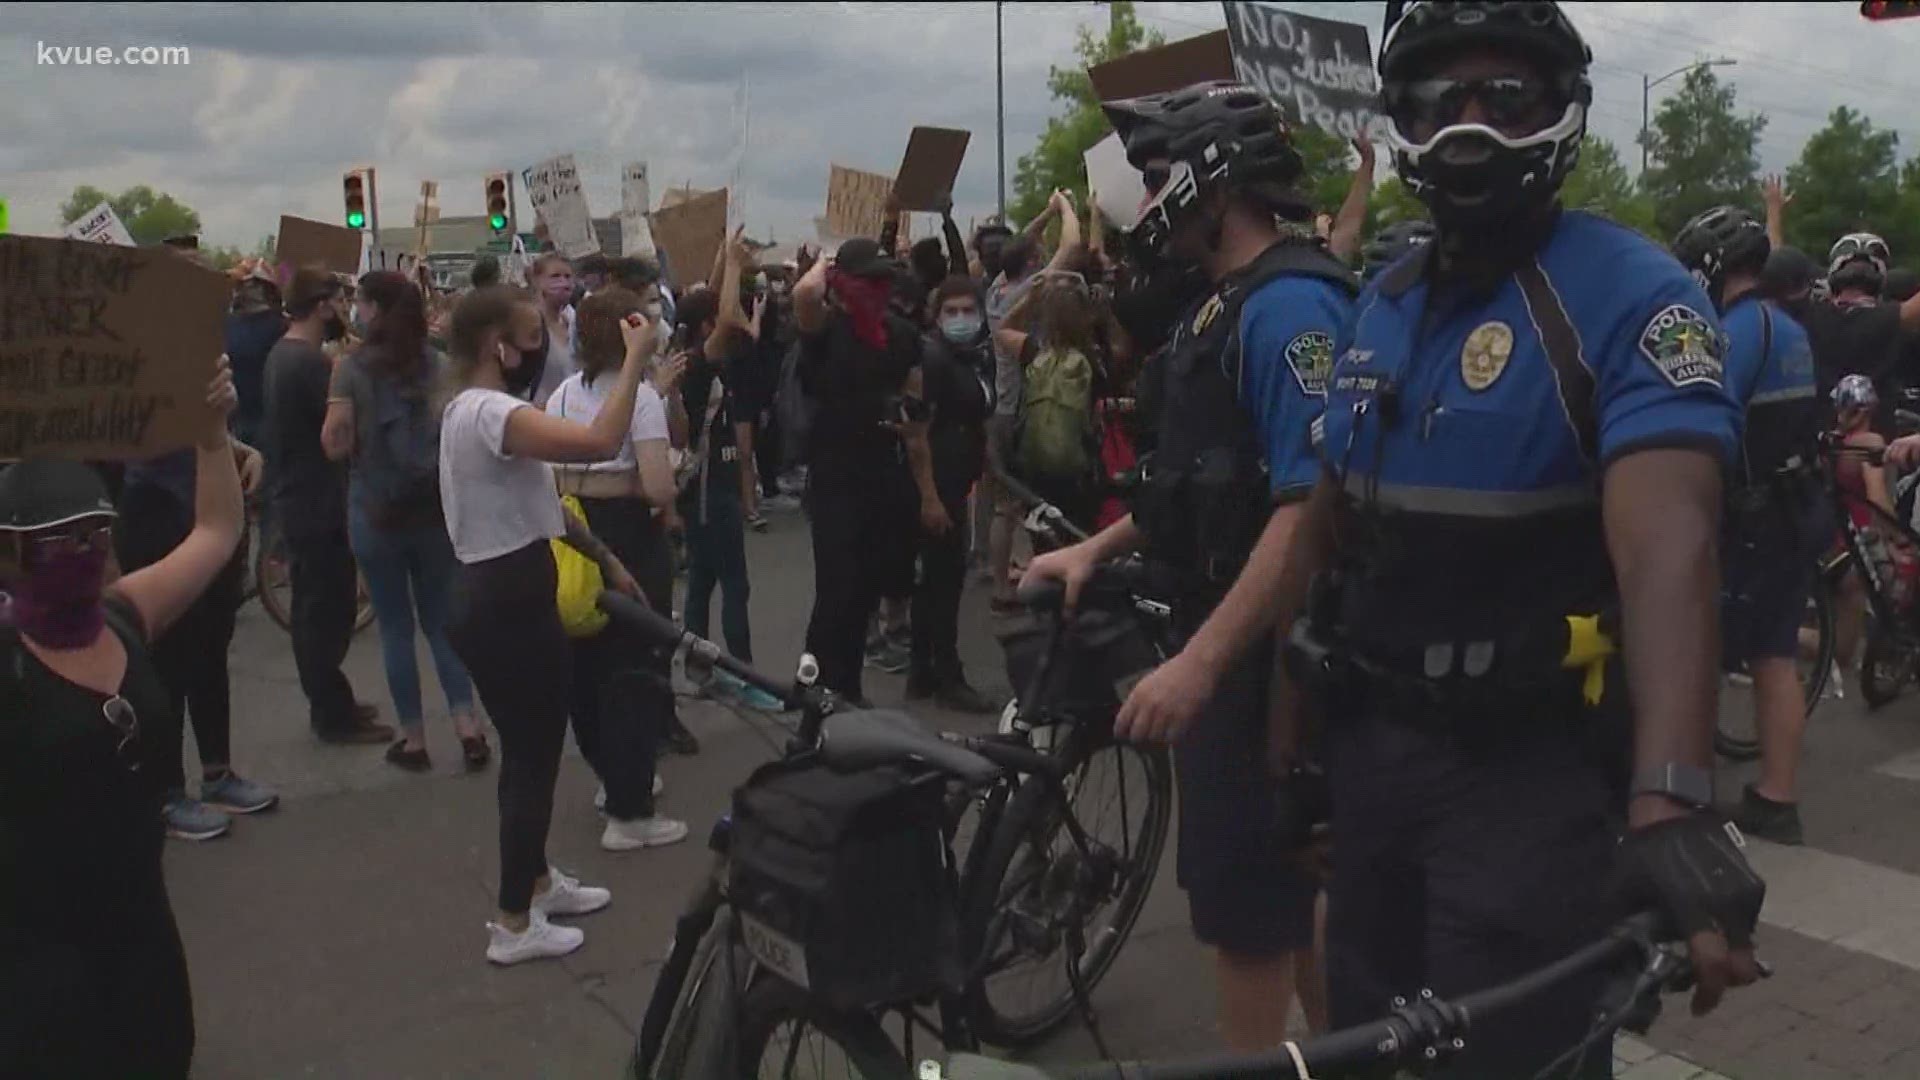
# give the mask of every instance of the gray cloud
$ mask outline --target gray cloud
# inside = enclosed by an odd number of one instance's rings
[[[53,232],[57,206],[79,182],[113,189],[146,182],[199,209],[211,242],[250,244],[287,212],[335,220],[340,170],[368,162],[379,168],[383,222],[408,223],[419,178],[440,180],[444,213],[477,213],[482,173],[572,151],[579,157],[591,206],[603,214],[617,206],[620,164],[647,159],[658,188],[687,181],[704,188],[726,183],[734,93],[743,71],[751,84],[751,145],[741,191],[753,231],[788,237],[810,234],[831,162],[891,172],[914,123],[961,127],[975,134],[955,195],[960,220],[990,212],[995,198],[993,4],[608,4],[604,5],[9,5],[0,39],[0,172],[20,231]],[[1771,115],[1762,158],[1769,169],[1785,166],[1834,105],[1849,101],[1879,121],[1909,127],[1905,148],[1920,146],[1905,110],[1920,94],[1920,73],[1904,58],[1920,53],[1920,24],[1864,25],[1847,5],[1571,4],[1596,53],[1594,129],[1634,162],[1642,80],[1719,49],[1741,61],[1727,71],[1746,105]],[[1079,3],[1006,4],[1007,172],[1056,110],[1045,89],[1048,66],[1072,64],[1076,27],[1103,21],[1104,10]],[[191,67],[54,68],[33,63],[36,42],[73,45],[187,44]],[[1147,25],[1175,39],[1224,25],[1217,3],[1149,3],[1140,6]],[[1369,24],[1377,41],[1381,4],[1288,4],[1289,8]]]

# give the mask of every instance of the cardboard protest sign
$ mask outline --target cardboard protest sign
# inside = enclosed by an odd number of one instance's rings
[[[223,318],[231,293],[227,277],[169,248],[139,248],[63,239],[0,235],[0,461],[43,455],[100,460],[142,459],[193,444],[211,421],[205,402],[206,387],[223,346]]]
[[[886,218],[886,208],[894,186],[893,177],[844,167],[831,164],[826,209],[827,228],[829,232],[842,238],[866,237],[878,238]]]
[[[656,211],[652,216],[653,239],[665,256],[670,280],[675,287],[684,289],[693,283],[706,280],[711,270],[714,259],[726,237],[728,191],[723,189],[699,195],[689,200]]]
[[[111,243],[126,246],[134,246],[134,242],[129,232],[110,204],[103,200],[99,205],[67,225],[65,235],[70,238],[85,241]]]
[[[654,242],[648,217],[651,205],[648,167],[646,162],[633,162],[623,166],[622,181],[622,203],[620,217],[623,252],[628,255],[637,255],[650,258],[655,254]]]
[[[1087,70],[1098,100],[1111,101],[1166,92],[1200,82],[1234,78],[1234,64],[1227,31],[1222,30],[1152,48],[1134,52]]]
[[[1367,28],[1359,24],[1317,18],[1242,0],[1225,0],[1235,77],[1258,89],[1275,102],[1291,123],[1311,125],[1346,139],[1384,140],[1386,119],[1376,113],[1378,89]]]
[[[1097,194],[1099,210],[1107,222],[1129,232],[1138,219],[1140,208],[1147,198],[1147,193],[1140,173],[1128,163],[1123,145],[1117,133],[1111,133],[1084,154],[1085,167],[1090,189]]]
[[[592,221],[573,154],[563,154],[522,170],[523,184],[538,218],[546,227],[547,236],[559,252],[572,260],[600,251],[600,245]]]
[[[282,214],[273,256],[279,266],[278,277],[283,285],[289,280],[294,269],[302,266],[317,265],[335,273],[356,274],[362,266],[363,233],[357,230]]]
[[[916,126],[912,131],[893,188],[893,195],[903,210],[938,211],[942,194],[950,196],[970,140],[970,131],[934,127]]]

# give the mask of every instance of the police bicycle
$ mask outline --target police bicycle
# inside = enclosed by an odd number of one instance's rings
[[[915,1029],[929,1030],[949,1049],[1043,1033],[1086,1007],[1087,996],[1117,955],[1145,899],[1163,845],[1170,802],[1164,761],[1146,832],[1111,843],[1089,833],[1079,821],[1093,751],[1071,733],[1042,753],[1017,733],[980,737],[929,734],[901,713],[838,713],[834,695],[814,685],[818,667],[805,658],[794,686],[782,686],[628,599],[606,594],[601,601],[609,614],[649,641],[676,644],[694,668],[717,668],[780,698],[801,713],[798,728],[781,759],[755,772],[711,834],[715,860],[681,917],[636,1039],[629,1075],[640,1078],[822,1075],[835,1062],[868,1078],[908,1078]],[[1062,969],[1067,998],[1024,1013],[1006,1008],[986,985],[1002,968],[1025,961]],[[819,836],[859,815],[836,815],[834,789],[881,790],[850,841],[820,852]],[[961,817],[978,805],[980,828],[961,865],[952,852]],[[895,1014],[904,1018],[904,1056],[880,1023]],[[837,879],[840,893],[825,905],[807,902]]]
[[[1261,1053],[1166,1062],[1105,1062],[1052,1071],[958,1054],[943,1069],[935,1061],[922,1063],[918,1080],[1257,1080],[1305,1080],[1387,1075],[1396,1069],[1423,1071],[1466,1049],[1476,1024],[1574,980],[1605,971],[1611,979],[1587,1036],[1537,1073],[1536,1080],[1574,1074],[1591,1054],[1608,1054],[1613,1035],[1622,1029],[1644,1034],[1660,1011],[1659,994],[1687,989],[1693,979],[1685,946],[1672,942],[1656,916],[1642,913],[1623,921],[1594,942],[1553,963],[1502,984],[1448,1000],[1423,990],[1412,1000],[1395,998],[1389,1014],[1381,1019]]]

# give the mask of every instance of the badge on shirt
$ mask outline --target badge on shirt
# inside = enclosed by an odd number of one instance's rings
[[[1723,386],[1723,348],[1720,336],[1711,324],[1687,305],[1673,304],[1660,311],[1647,325],[1640,336],[1640,351],[1670,385],[1677,389],[1694,385]]]
[[[1478,392],[1486,390],[1500,377],[1508,363],[1513,349],[1514,336],[1510,327],[1499,321],[1489,321],[1475,328],[1467,337],[1461,353],[1461,369],[1463,380],[1469,389]]]
[[[1223,302],[1217,293],[1208,298],[1198,311],[1191,325],[1191,333],[1195,336],[1201,335],[1223,309]]]
[[[1309,396],[1324,398],[1328,379],[1333,369],[1333,343],[1330,335],[1320,331],[1306,331],[1295,337],[1285,348],[1285,357],[1302,392]]]

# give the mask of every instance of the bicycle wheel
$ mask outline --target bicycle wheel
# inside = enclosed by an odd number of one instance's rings
[[[1897,629],[1883,628],[1876,624],[1869,630],[1863,656],[1860,677],[1862,695],[1869,708],[1878,708],[1895,699],[1908,682],[1914,680],[1916,659],[1920,657],[1915,642]]]
[[[801,989],[777,977],[762,974],[743,999],[739,1019],[741,1075],[748,1080],[840,1080],[845,1077],[866,1080],[912,1080],[909,1064],[872,1015],[837,1013],[827,1009]]]
[[[262,607],[273,621],[284,630],[291,630],[291,582],[290,567],[283,536],[277,528],[261,529],[259,542],[254,552],[253,581]]]
[[[1830,586],[1817,579],[1809,596],[1799,634],[1798,672],[1805,699],[1806,712],[1810,717],[1821,701],[1831,674],[1835,649],[1833,603]],[[1718,720],[1714,738],[1716,753],[1729,760],[1744,761],[1755,759],[1760,751],[1756,726],[1757,706],[1751,678],[1744,671],[1728,674],[1723,684]]]
[[[967,1003],[979,1038],[994,1045],[1016,1047],[1035,1041],[1071,1018],[1076,1010],[1075,989],[1066,969],[1069,928],[1077,922],[1086,947],[1078,962],[1079,977],[1089,994],[1111,967],[1142,911],[1161,860],[1171,814],[1172,780],[1167,752],[1109,741],[1082,752],[1065,782],[1070,811],[1088,839],[1085,854],[1074,842],[1047,784],[1025,782],[992,834],[991,847],[964,888],[963,941],[971,964]]]

